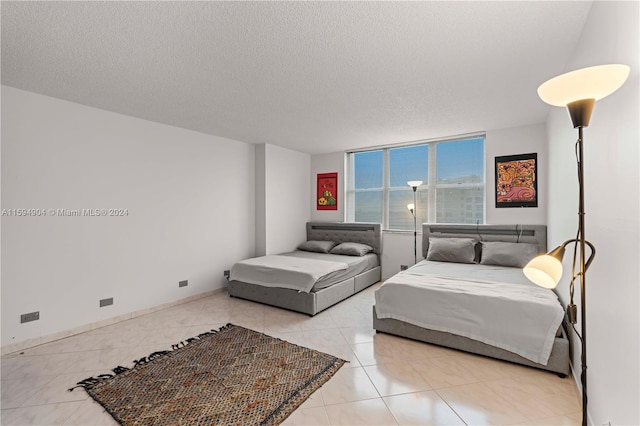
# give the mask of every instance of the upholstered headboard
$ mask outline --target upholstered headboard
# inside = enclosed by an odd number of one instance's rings
[[[480,241],[492,241],[519,242],[536,244],[538,248],[538,253],[545,253],[547,249],[546,225],[483,225],[461,224],[431,224],[425,223],[422,225],[423,235],[423,256],[426,258],[429,246],[429,237],[452,238],[450,237],[467,238],[474,238]]]
[[[306,226],[307,234],[307,240],[323,240],[333,241],[337,243],[348,242],[354,242],[368,245],[373,247],[375,253],[380,254],[382,250],[381,237],[381,225],[373,223],[354,223],[332,222],[308,222]]]

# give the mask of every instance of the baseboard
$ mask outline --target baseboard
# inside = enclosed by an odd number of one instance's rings
[[[9,345],[3,346],[0,351],[2,356],[29,348],[62,339],[68,337],[111,325],[120,322],[165,309],[219,293],[228,291],[226,287],[222,287],[217,289],[169,302],[160,305],[121,315],[96,322],[80,326],[67,330]]]

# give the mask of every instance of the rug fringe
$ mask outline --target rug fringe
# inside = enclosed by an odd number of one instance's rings
[[[144,365],[154,360],[175,350],[182,348],[195,341],[197,341],[207,336],[213,335],[219,332],[235,326],[231,323],[228,323],[217,330],[213,329],[202,333],[194,337],[185,340],[173,345],[171,350],[158,351],[154,352],[147,356],[133,361],[135,367]],[[68,389],[70,392],[79,387],[87,388],[95,385],[114,376],[130,370],[128,367],[118,366],[112,370],[114,374],[102,374],[94,377],[90,377],[80,381],[73,387]]]
[[[70,392],[79,387],[88,388],[86,387],[92,386],[103,381],[129,370],[128,368],[119,366],[111,370],[116,374],[102,374],[94,377],[90,377],[77,382],[76,386],[68,389]]]

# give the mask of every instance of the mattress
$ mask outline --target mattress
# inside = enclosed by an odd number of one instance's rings
[[[326,288],[379,266],[378,255],[371,253],[361,256],[350,256],[301,251],[294,251],[273,256],[267,256],[239,262],[232,267],[230,276],[231,280],[271,287],[287,288],[303,292],[317,291]],[[290,258],[289,262],[281,257]]]
[[[553,346],[556,333],[565,314],[554,292],[531,284],[523,275],[521,269],[486,265],[423,261],[415,266],[390,278],[376,292],[376,311],[379,318],[391,318],[428,329],[450,333],[470,338],[517,354],[536,363],[546,365]]]

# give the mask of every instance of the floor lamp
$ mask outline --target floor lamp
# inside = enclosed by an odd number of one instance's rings
[[[414,220],[414,264],[417,264],[417,202],[416,193],[418,186],[422,185],[423,181],[408,181],[407,183],[413,190],[414,203],[406,205],[413,216]]]
[[[538,89],[538,94],[543,101],[551,105],[567,107],[574,127],[578,129],[578,137],[575,148],[577,161],[577,170],[579,187],[578,226],[576,238],[568,240],[547,254],[534,258],[525,266],[523,271],[526,277],[534,283],[547,288],[555,288],[562,276],[562,260],[567,244],[574,243],[572,274],[570,281],[570,301],[567,307],[567,316],[581,342],[582,425],[587,426],[587,386],[586,329],[586,273],[595,255],[595,247],[585,239],[584,204],[583,128],[588,126],[595,101],[610,95],[623,85],[629,75],[630,69],[627,65],[613,64],[590,67],[563,74],[545,82]],[[581,307],[580,311],[581,331],[579,334],[574,326],[577,322],[577,306],[573,303],[574,283],[578,278],[581,295]],[[586,258],[586,246],[590,248],[590,256]],[[579,260],[579,269],[576,273],[576,260]],[[579,251],[579,258],[575,257]]]

